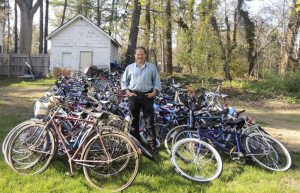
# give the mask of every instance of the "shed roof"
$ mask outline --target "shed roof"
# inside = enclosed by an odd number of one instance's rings
[[[83,19],[95,28],[102,33],[112,41],[119,47],[121,47],[121,46],[116,39],[115,39],[106,32],[103,29],[96,25],[91,21],[87,18],[81,14],[76,15],[76,16],[69,20],[61,26],[57,28],[52,32],[48,35],[46,39],[49,40],[54,36],[56,35],[70,25],[75,21],[79,19]]]

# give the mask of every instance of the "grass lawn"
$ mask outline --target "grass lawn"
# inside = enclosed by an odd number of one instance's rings
[[[196,183],[186,179],[175,172],[173,168],[166,152],[161,148],[160,155],[163,159],[159,162],[153,162],[143,158],[140,164],[140,169],[137,178],[129,188],[124,191],[130,193],[154,192],[173,193],[178,192],[182,193],[187,192],[207,192],[230,193],[234,192],[243,193],[247,193],[251,192],[256,193],[276,193],[289,192],[291,193],[300,192],[300,152],[292,153],[293,166],[289,171],[279,173],[269,172],[249,162],[247,164],[241,165],[230,160],[228,156],[224,156],[224,165],[223,172],[220,178],[209,183]],[[22,176],[12,171],[9,166],[5,163],[1,153],[0,158],[0,193],[15,193],[19,192],[26,193],[65,193],[69,192],[71,193],[100,192],[91,187],[85,179],[81,169],[76,170],[74,177],[69,177],[64,174],[69,170],[67,164],[61,161],[54,161],[42,174],[35,176]],[[32,116],[34,100],[42,96],[45,91],[53,84],[54,80],[21,81],[13,80],[0,80],[0,145],[7,133],[16,125]]]

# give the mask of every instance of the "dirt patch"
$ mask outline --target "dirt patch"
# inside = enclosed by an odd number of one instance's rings
[[[280,102],[273,101],[272,103],[266,102],[247,103],[243,102],[237,102],[231,105],[239,109],[246,109],[245,114],[252,117],[258,124],[263,125],[261,126],[274,137],[284,144],[290,151],[300,152],[300,126],[299,128],[300,122],[300,105],[291,105]]]

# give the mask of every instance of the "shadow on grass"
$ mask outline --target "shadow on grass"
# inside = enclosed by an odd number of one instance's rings
[[[247,162],[243,164],[241,163],[239,163],[233,160],[229,157],[228,156],[230,155],[222,154],[221,155],[223,163],[223,171],[220,177],[219,176],[220,181],[227,183],[230,182],[235,181],[238,177],[244,173],[244,168],[247,163]]]
[[[291,154],[292,161],[292,165],[290,169],[293,170],[300,170],[300,153],[298,152],[299,153],[293,152]]]

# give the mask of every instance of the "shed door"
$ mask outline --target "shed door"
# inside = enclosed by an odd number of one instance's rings
[[[79,71],[84,72],[85,69],[91,65],[92,65],[92,52],[86,51],[81,51],[80,54],[80,62]]]
[[[68,52],[63,52],[62,55],[62,67],[67,68],[72,68],[72,61],[71,63],[72,59],[72,54]]]

